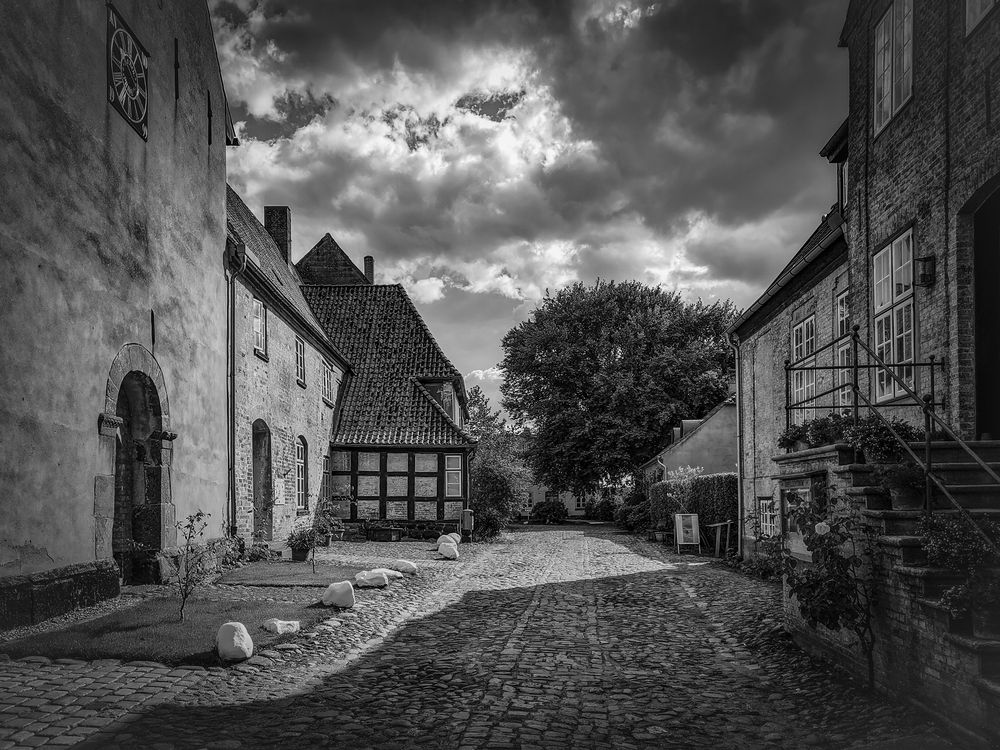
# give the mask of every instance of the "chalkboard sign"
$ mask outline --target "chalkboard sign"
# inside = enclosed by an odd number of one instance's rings
[[[700,551],[700,538],[698,520],[698,514],[675,514],[675,540],[676,550],[679,554],[685,548],[689,549],[693,547],[695,552]]]

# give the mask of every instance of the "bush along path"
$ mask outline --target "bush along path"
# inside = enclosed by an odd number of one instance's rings
[[[544,527],[509,531],[494,546],[464,545],[460,560],[421,563],[421,575],[376,592],[361,591],[356,609],[336,614],[300,640],[230,670],[202,670],[178,688],[113,713],[106,709],[68,729],[54,720],[47,725],[62,741],[87,735],[82,747],[247,748],[310,743],[325,747],[581,747],[846,748],[899,739],[904,747],[947,747],[931,727],[908,709],[878,699],[809,660],[780,634],[780,592],[776,585],[755,581],[703,559],[673,556],[667,549],[605,527]],[[67,667],[10,663],[0,666],[1,693]],[[79,671],[61,692],[71,722],[79,715],[81,695],[90,689]],[[117,675],[122,700],[135,695],[140,666]],[[57,703],[51,693],[19,713],[26,721]],[[155,693],[160,687],[151,679],[143,687]],[[94,733],[92,723],[107,720],[107,726]]]

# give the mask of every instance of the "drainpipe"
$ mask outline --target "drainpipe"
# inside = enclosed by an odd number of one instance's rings
[[[729,342],[734,353],[736,370],[736,391],[737,425],[738,458],[737,462],[738,490],[737,547],[738,554],[742,557],[743,553],[743,529],[742,524],[744,515],[744,421],[742,407],[742,366],[738,336],[734,333],[730,333]]]
[[[235,326],[236,278],[245,271],[247,261],[244,243],[235,245],[227,240],[227,256],[225,265],[227,281],[227,402],[228,411],[227,420],[228,497],[227,510],[227,534],[231,537],[237,537],[236,519],[237,515],[235,466],[235,359],[236,355]],[[234,268],[230,270],[231,263]]]

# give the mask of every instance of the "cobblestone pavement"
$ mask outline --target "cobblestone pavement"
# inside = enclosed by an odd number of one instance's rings
[[[463,545],[459,562],[422,560],[421,574],[380,591],[362,591],[355,610],[336,615],[294,644],[285,644],[229,670],[170,669],[152,664],[0,662],[0,748],[78,743],[87,748],[245,748],[284,746],[426,748],[647,747],[686,748],[832,748],[867,747],[922,748],[950,747],[914,712],[870,696],[800,653],[780,630],[778,588],[600,526],[518,529],[492,545]],[[399,545],[361,547],[374,563],[398,556]],[[238,594],[218,585],[219,596]]]

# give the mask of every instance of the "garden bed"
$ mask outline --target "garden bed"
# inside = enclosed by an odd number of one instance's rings
[[[179,602],[174,596],[153,598],[104,616],[0,644],[0,652],[15,658],[26,656],[40,656],[89,660],[111,658],[126,661],[153,661],[168,665],[191,664],[207,666],[220,665],[214,649],[214,639],[220,625],[229,621],[238,621],[245,624],[254,642],[255,652],[279,642],[294,639],[295,635],[276,635],[262,629],[261,624],[271,616],[286,620],[299,620],[304,629],[336,612],[317,603],[252,600],[224,601],[195,597],[187,601],[184,622],[178,620]]]
[[[324,587],[336,581],[353,580],[356,573],[364,569],[364,565],[334,564],[317,559],[314,574],[311,561],[295,562],[285,560],[275,561],[259,561],[227,572],[218,580],[219,584],[272,587],[281,587],[285,586]]]

